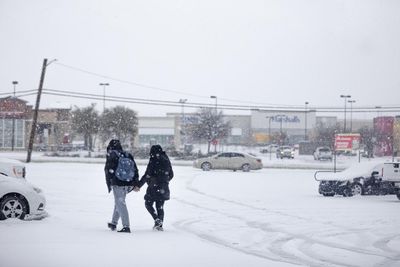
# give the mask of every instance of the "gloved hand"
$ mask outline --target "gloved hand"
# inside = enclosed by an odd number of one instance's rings
[[[108,193],[110,193],[112,189],[110,185],[107,185],[108,191]]]

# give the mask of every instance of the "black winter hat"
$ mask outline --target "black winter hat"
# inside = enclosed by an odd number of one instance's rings
[[[150,156],[154,157],[155,156],[157,155],[155,154],[161,154],[163,151],[161,146],[159,145],[153,145],[150,150]]]
[[[113,150],[122,151],[122,147],[120,141],[116,139],[112,139],[109,143],[107,147],[107,151]]]

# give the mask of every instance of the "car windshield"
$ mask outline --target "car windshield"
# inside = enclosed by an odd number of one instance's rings
[[[330,152],[330,149],[328,148],[320,148],[319,151],[322,152]]]

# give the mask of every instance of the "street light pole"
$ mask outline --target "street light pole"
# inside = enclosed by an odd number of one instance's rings
[[[377,109],[377,117],[380,117],[380,112],[381,106],[375,106],[375,109]]]
[[[353,118],[352,120],[353,107],[353,103],[357,102],[354,100],[348,100],[348,103],[350,103],[350,132],[352,132],[352,126]]]
[[[12,151],[14,151],[15,141],[15,110],[16,106],[15,103],[15,99],[14,99],[13,106],[13,110],[12,127],[12,134],[11,143]],[[18,83],[18,81],[12,81],[14,92],[14,98],[16,97],[16,86]]]
[[[308,138],[307,137],[307,106],[309,103],[307,100],[305,103],[305,130],[304,139],[306,142]]]
[[[14,98],[16,95],[16,86],[18,83],[18,81],[14,81],[12,82],[14,91]]]
[[[185,128],[185,118],[184,109],[184,105],[187,101],[187,99],[181,99],[180,98],[179,103],[183,104],[180,106],[182,107],[181,112],[181,132],[183,135],[184,136],[183,141],[183,149],[185,150],[186,137]]]
[[[342,132],[346,133],[346,108],[347,98],[351,98],[351,95],[340,95],[341,98],[344,98],[344,105],[345,103],[344,108],[344,131]]]
[[[269,121],[268,135],[269,141],[269,151],[270,161],[271,159],[271,147],[272,149],[271,144],[272,146],[271,141],[271,119],[274,117],[270,116],[266,116],[266,117]]]
[[[103,114],[105,110],[105,87],[111,85],[108,83],[99,83],[99,85],[103,87]]]
[[[212,95],[211,97],[210,95],[210,98],[215,99],[215,111],[217,115],[217,96]]]
[[[283,118],[287,117],[285,116],[287,115],[279,114],[274,116],[276,117],[274,118],[279,118],[280,124],[280,145],[283,145],[282,138],[282,126]]]

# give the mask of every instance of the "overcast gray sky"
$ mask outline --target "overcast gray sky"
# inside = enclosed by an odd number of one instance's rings
[[[104,0],[24,0],[0,0],[0,92],[12,92],[12,80],[18,80],[17,90],[37,89],[43,58],[58,59],[58,63],[48,65],[44,88],[99,94],[104,94],[98,83],[105,82],[111,83],[106,91],[109,95],[176,101],[184,97],[191,102],[215,103],[209,95],[216,95],[220,104],[251,104],[302,105],[308,100],[311,106],[340,106],[344,104],[339,94],[350,94],[359,106],[390,105],[400,105],[400,0],[335,0],[330,1],[306,0],[245,1],[225,0],[198,0],[141,1],[127,0],[112,1]],[[172,111],[181,112],[179,107],[171,108],[129,104],[142,115],[160,115]],[[58,102],[84,106],[94,101],[44,95],[42,99],[43,106]],[[107,79],[65,67],[66,65],[117,79]],[[137,83],[168,90],[159,90],[133,85]],[[34,104],[35,96],[23,98]],[[98,109],[102,110],[102,101],[97,101]],[[109,107],[118,103],[106,103]]]

